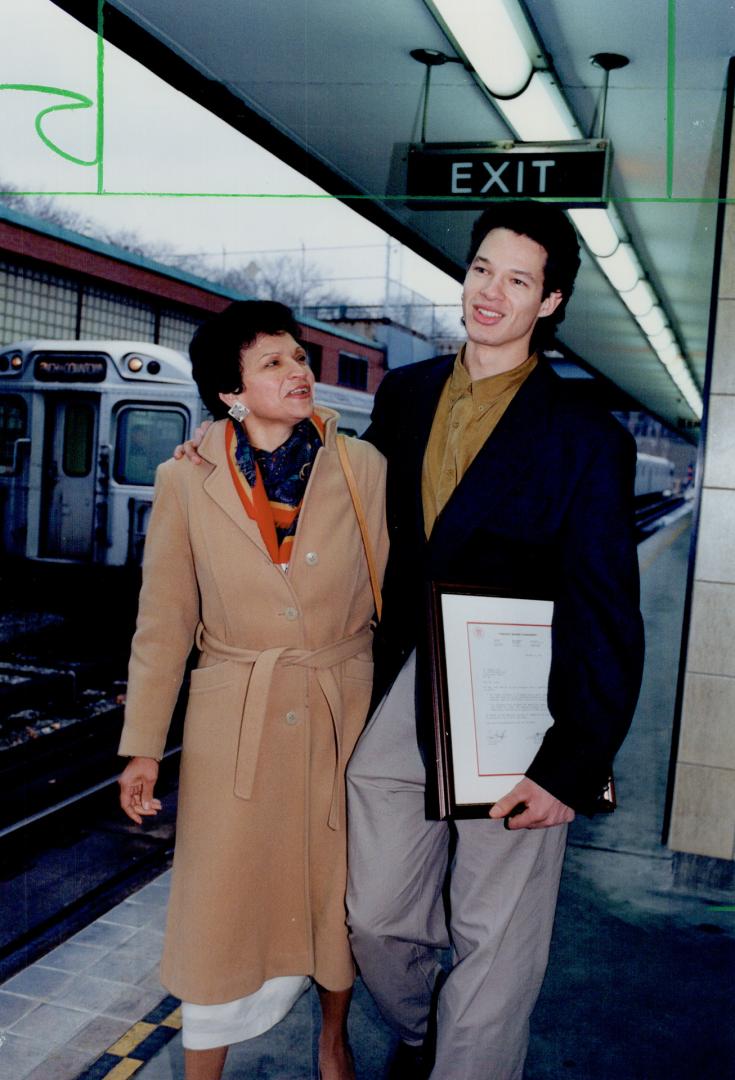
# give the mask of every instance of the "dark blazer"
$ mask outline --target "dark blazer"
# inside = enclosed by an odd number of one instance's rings
[[[554,721],[526,774],[563,802],[581,811],[589,808],[605,783],[615,754],[629,727],[639,692],[643,655],[637,556],[632,514],[636,449],[634,440],[608,412],[579,405],[556,374],[542,362],[527,378],[439,516],[428,543],[424,536],[421,483],[423,457],[441,390],[452,370],[453,358],[448,355],[388,372],[376,395],[371,425],[365,435],[388,459],[387,512],[391,548],[385,580],[383,618],[375,639],[376,675],[374,702],[380,699],[414,646],[418,657],[417,698],[418,738],[428,767],[434,758],[426,643],[426,592],[428,580],[483,584],[509,590],[550,591],[554,601],[549,706]]]

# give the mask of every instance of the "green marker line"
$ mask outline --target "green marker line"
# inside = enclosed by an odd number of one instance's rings
[[[43,128],[43,121],[46,116],[57,111],[83,109],[92,107],[94,103],[91,98],[78,92],[56,87],[36,84],[17,84],[0,84],[0,90],[10,90],[45,93],[69,99],[65,104],[49,106],[38,113],[35,119],[35,128],[39,137],[46,146],[61,157],[75,164],[86,166],[96,165],[96,157],[91,160],[82,159],[68,153],[63,150],[47,136]]]
[[[103,35],[104,25],[104,0],[98,0],[97,27],[97,112],[96,135],[97,187],[97,193],[102,194],[104,190],[104,39]]]
[[[403,194],[395,195],[307,193],[251,192],[150,191],[136,190],[113,190],[108,189],[95,193],[107,198],[125,198],[134,197],[196,199],[307,200],[369,201],[383,203],[414,201],[429,202],[476,202],[479,206],[486,205],[489,200],[481,196],[413,196],[409,198]],[[627,203],[725,205],[735,204],[735,197],[692,197],[666,196],[617,197],[609,199],[609,203],[618,204]],[[13,194],[28,197],[49,196],[89,197],[96,192],[80,190],[72,191],[36,190],[18,191]],[[538,201],[553,203],[569,203],[564,197],[549,197],[539,196]],[[510,196],[491,200],[506,202],[523,201],[523,196]]]
[[[97,105],[95,151],[95,156],[91,159],[80,158],[65,151],[47,135],[44,129],[44,118],[56,112],[92,108],[95,103],[90,97],[79,92],[58,87],[40,84],[0,83],[0,90],[10,90],[48,94],[67,99],[65,103],[44,108],[35,117],[35,129],[39,138],[53,153],[74,164],[87,167],[97,166],[97,194],[103,194],[104,113],[104,41],[103,37],[104,15],[104,0],[97,0]],[[73,194],[69,192],[55,192],[60,195]]]
[[[676,0],[668,0],[668,45],[667,68],[667,178],[666,183],[667,195],[670,199],[673,194],[674,159],[675,151],[675,77],[676,55]]]

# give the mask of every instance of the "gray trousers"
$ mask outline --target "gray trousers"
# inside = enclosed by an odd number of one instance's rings
[[[566,826],[535,830],[507,831],[501,822],[479,819],[448,822],[426,821],[424,810],[425,771],[416,743],[414,695],[415,657],[411,656],[363,733],[348,767],[348,917],[353,951],[364,980],[384,1016],[404,1041],[418,1045],[425,1037],[440,965],[438,951],[451,947],[452,966],[437,995],[437,1052],[431,1080],[521,1080],[527,1047],[529,1021],[546,967],[566,838]],[[449,912],[445,908],[443,890],[449,868]],[[456,838],[451,867],[447,865],[452,832]]]

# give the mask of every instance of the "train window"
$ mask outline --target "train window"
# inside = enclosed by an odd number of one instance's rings
[[[118,414],[115,445],[114,478],[118,483],[145,486],[153,485],[157,466],[171,456],[174,447],[186,437],[186,418],[183,412],[173,409],[146,407],[124,407]]]
[[[83,477],[89,474],[92,463],[93,442],[95,415],[93,406],[87,402],[68,402],[64,411],[64,421],[62,463],[63,472],[70,477]]]
[[[20,397],[13,395],[1,395],[0,400],[0,472],[5,473],[11,472],[14,464],[15,444],[16,439],[25,437],[27,428],[27,410],[25,401]]]
[[[366,390],[368,382],[368,360],[364,357],[340,352],[338,363],[338,384],[358,390]]]

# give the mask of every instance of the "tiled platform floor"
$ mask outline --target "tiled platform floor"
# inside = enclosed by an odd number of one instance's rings
[[[168,892],[168,874],[164,875],[8,981],[0,987],[0,1028],[4,1041],[0,1049],[0,1079],[6,1080],[68,1080],[75,1077],[166,995],[157,977]]]

